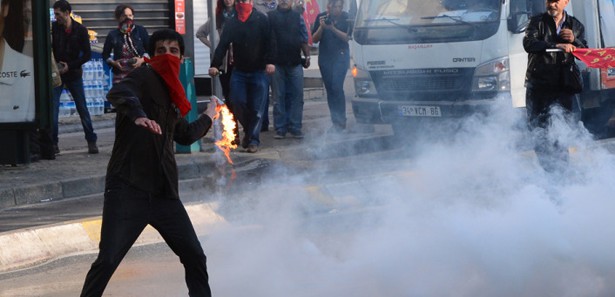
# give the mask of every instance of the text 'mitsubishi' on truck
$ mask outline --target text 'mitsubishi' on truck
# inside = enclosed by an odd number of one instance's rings
[[[523,50],[522,39],[530,17],[546,11],[546,0],[361,0],[354,27],[354,39],[351,43],[355,96],[352,100],[353,111],[358,123],[393,124],[394,133],[405,133],[415,121],[428,120],[434,121],[463,116],[479,111],[488,111],[495,100],[507,100],[513,108],[525,108],[525,90],[524,83],[527,64],[527,53]],[[590,131],[600,131],[612,115],[615,104],[615,69],[589,69],[577,60],[583,72],[585,87],[581,95],[582,117]],[[572,0],[566,10],[577,18],[585,25],[588,47],[593,48],[615,47],[615,0]]]

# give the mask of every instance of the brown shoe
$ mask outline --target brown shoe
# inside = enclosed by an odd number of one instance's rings
[[[96,144],[96,142],[88,142],[88,153],[91,154],[98,154],[99,152],[99,150]]]
[[[258,146],[253,144],[251,144],[251,146],[250,144],[246,150],[246,152],[251,153],[256,153],[258,150]]]

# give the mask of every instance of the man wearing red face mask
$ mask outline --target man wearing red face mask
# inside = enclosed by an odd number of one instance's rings
[[[190,124],[184,117],[191,107],[179,79],[180,60],[184,52],[184,43],[181,35],[169,28],[154,32],[150,38],[149,47],[150,60],[146,59],[147,64],[132,71],[109,91],[107,98],[117,110],[116,137],[107,171],[99,255],[87,275],[81,296],[101,296],[109,280],[122,259],[144,229],[149,224],[159,232],[173,251],[178,255],[185,269],[185,277],[190,296],[211,297],[206,266],[206,258],[195,231],[178,194],[178,174],[173,148],[174,141],[184,145],[189,145],[206,134],[215,115],[215,102],[211,102],[204,114]]]
[[[250,153],[256,153],[260,144],[259,136],[263,122],[264,115],[267,110],[268,80],[267,75],[272,75],[275,71],[271,29],[266,16],[262,13],[253,8],[253,0],[239,0],[236,5],[237,17],[229,20],[220,38],[220,42],[216,49],[209,71],[210,76],[218,75],[225,54],[231,44],[234,62],[234,66],[230,84],[230,98],[233,102],[235,115],[243,127],[245,134],[240,144]]]

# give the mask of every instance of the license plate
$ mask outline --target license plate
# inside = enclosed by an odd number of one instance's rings
[[[401,116],[416,117],[441,117],[442,115],[439,106],[427,106],[407,105],[403,105],[399,107],[401,112]]]

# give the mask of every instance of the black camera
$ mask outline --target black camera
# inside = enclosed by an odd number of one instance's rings
[[[333,22],[330,16],[328,15],[327,15],[324,21],[325,24],[327,25],[331,25]]]

